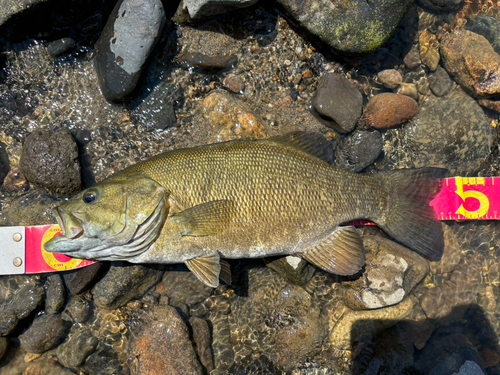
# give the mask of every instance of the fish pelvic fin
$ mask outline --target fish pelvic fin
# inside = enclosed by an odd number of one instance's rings
[[[234,205],[232,201],[228,200],[219,200],[205,203],[189,208],[171,217],[173,220],[177,221],[182,231],[182,236],[205,236],[217,234],[223,231],[229,224],[233,213]]]
[[[407,169],[382,172],[377,175],[382,181],[389,198],[387,208],[380,216],[379,220],[373,220],[393,238],[431,260],[437,260],[442,257],[444,248],[444,237],[441,224],[434,211],[433,207],[429,206],[430,201],[439,193],[441,186],[439,179],[445,178],[447,170],[439,168],[421,168],[417,169]]]
[[[219,278],[221,271],[220,258],[218,253],[214,254],[216,255],[203,256],[184,261],[189,270],[194,273],[197,278],[202,282],[208,286],[216,289],[219,285]]]
[[[365,253],[362,239],[358,231],[354,227],[349,226],[345,227],[339,227],[328,237],[318,244],[300,254],[294,254],[299,256],[318,267],[328,272],[341,275],[352,275],[357,273],[365,265]]]

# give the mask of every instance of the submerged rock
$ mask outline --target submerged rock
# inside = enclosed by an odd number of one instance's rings
[[[213,289],[199,281],[199,279],[183,265],[176,266],[169,266],[163,277],[162,283],[165,295],[169,297],[169,304],[175,306],[188,305],[192,305],[203,301],[213,293]]]
[[[434,73],[430,74],[428,79],[429,83],[429,86],[431,90],[436,96],[440,97],[444,96],[450,92],[453,87],[453,82],[444,68],[438,67]]]
[[[95,352],[90,355],[85,362],[83,367],[87,373],[92,374],[99,375],[103,375],[120,374],[123,368],[118,359],[118,355],[112,346],[107,344],[100,341]]]
[[[47,312],[52,313],[60,311],[63,309],[65,302],[65,288],[62,281],[60,274],[52,274],[47,278],[46,287],[46,295],[45,308]]]
[[[206,320],[196,317],[192,317],[189,319],[189,323],[192,329],[193,335],[193,340],[195,344],[197,353],[201,363],[207,370],[209,373],[214,369],[213,354],[211,346],[211,338],[210,329]]]
[[[9,339],[6,337],[0,337],[0,361],[4,355],[7,351],[9,342]]]
[[[371,98],[364,110],[363,119],[366,124],[377,129],[383,129],[392,127],[405,122],[414,117],[418,109],[418,105],[416,101],[408,96],[391,93],[381,93]]]
[[[419,0],[418,3],[427,8],[437,11],[447,11],[454,10],[458,8],[459,8],[463,1],[464,0]]]
[[[293,284],[304,286],[311,280],[316,268],[306,261],[299,257],[293,256],[287,256],[276,259],[266,258],[264,260],[267,266],[280,274],[284,279]]]
[[[83,328],[79,328],[75,330],[72,330],[67,340],[57,348],[57,356],[61,364],[69,368],[77,367],[81,366],[87,357],[94,352],[98,344],[98,339],[92,335],[88,329]]]
[[[21,335],[19,337],[22,346],[30,353],[43,353],[51,349],[57,345],[67,330],[67,326],[59,314],[46,314],[36,319],[35,319],[31,326]]]
[[[182,0],[173,19],[176,22],[180,23],[192,20],[199,20],[208,18],[234,10],[251,6],[259,0],[229,0],[224,1],[216,0]]]
[[[480,35],[484,36],[492,46],[496,53],[500,54],[500,21],[498,18],[482,13],[468,20],[465,26],[466,29]]]
[[[420,58],[423,64],[427,66],[432,72],[436,70],[440,60],[439,45],[436,36],[427,30],[426,30],[419,36],[419,44]]]
[[[72,295],[77,295],[83,292],[92,287],[97,280],[107,268],[105,263],[101,262],[97,262],[88,266],[74,271],[66,272],[62,275],[66,286]]]
[[[383,142],[381,133],[376,130],[369,131],[361,130],[356,130],[340,141],[338,146],[335,151],[335,156],[334,167],[347,170],[353,172],[358,172],[372,164],[380,154],[383,148]]]
[[[161,0],[122,0],[117,3],[110,16],[95,46],[96,50],[94,60],[94,64],[102,93],[109,102],[120,102],[130,95],[136,88],[147,61],[159,39],[165,22],[165,14]]]
[[[400,85],[402,82],[403,78],[400,72],[394,69],[387,69],[378,73],[377,76],[378,79],[386,88],[393,89]]]
[[[56,57],[60,56],[75,46],[75,42],[73,39],[69,38],[64,38],[51,42],[47,45],[47,50],[49,54],[53,57]]]

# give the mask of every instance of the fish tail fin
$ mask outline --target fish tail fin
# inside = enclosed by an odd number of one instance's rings
[[[426,257],[432,259],[440,259],[443,253],[444,241],[442,226],[435,213],[433,207],[429,205],[430,201],[439,193],[441,186],[439,179],[445,178],[446,169],[436,168],[421,168],[419,169],[405,169],[379,173],[378,177],[382,181],[388,196],[388,202],[387,209],[381,213],[379,220],[375,220],[379,226],[398,241]]]

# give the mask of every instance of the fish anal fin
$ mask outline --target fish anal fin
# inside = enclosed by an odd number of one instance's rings
[[[221,259],[220,262],[221,269],[220,270],[219,278],[223,281],[228,285],[231,285],[232,281],[231,275],[230,264],[225,261]]]
[[[219,200],[205,203],[189,208],[171,217],[173,220],[177,221],[182,231],[182,236],[205,236],[217,234],[221,232],[229,225],[234,209],[234,205],[232,201],[228,200]]]
[[[296,131],[289,133],[269,138],[260,142],[274,142],[298,149],[302,151],[313,155],[330,164],[333,162],[333,155],[334,153],[332,144],[321,134],[317,133],[302,131]]]
[[[217,288],[219,284],[219,276],[221,272],[221,268],[219,254],[199,257],[184,261],[189,270],[194,273],[197,278],[202,282],[208,286],[213,288]]]
[[[341,275],[352,275],[356,273],[362,268],[365,263],[365,258],[363,242],[359,232],[353,227],[339,227],[328,237],[314,247],[303,252],[300,255],[303,259],[328,272]]]

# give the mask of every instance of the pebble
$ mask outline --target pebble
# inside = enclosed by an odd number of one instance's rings
[[[387,88],[392,89],[396,88],[402,83],[403,79],[403,78],[400,72],[394,69],[388,69],[380,72],[377,75],[378,80]]]
[[[109,102],[118,102],[122,101],[132,94],[136,88],[147,61],[161,35],[165,21],[165,12],[161,0],[120,0],[111,13],[105,26],[95,46],[94,64],[102,94]]]
[[[170,301],[169,304],[175,306],[180,306],[185,304],[192,305],[203,301],[213,293],[213,289],[200,282],[196,276],[183,265],[176,266],[169,266],[163,277],[162,283],[165,295],[169,297]]]
[[[428,79],[430,88],[434,95],[441,97],[446,95],[452,90],[453,86],[453,82],[444,68],[438,67],[434,73],[430,74]]]
[[[31,184],[44,189],[53,194],[71,195],[80,191],[82,187],[81,170],[77,145],[70,133],[65,127],[54,133],[53,131],[38,129],[29,134],[26,138],[24,143],[20,160],[20,166],[26,177]]]
[[[500,56],[494,50],[490,43],[482,36],[467,30],[458,30],[453,33],[448,34],[442,38],[440,46],[440,51],[443,58],[443,65],[446,70],[463,88],[474,96],[483,98],[500,94]]]
[[[359,172],[374,162],[383,150],[383,142],[381,132],[374,130],[369,131],[361,130],[355,130],[340,141],[338,146],[335,151],[335,156],[334,167],[354,172]]]
[[[362,95],[354,85],[346,78],[342,74],[330,73],[320,78],[317,86],[317,90],[312,102],[313,109],[323,118],[328,119],[328,125],[340,132],[344,133],[352,131],[361,115],[363,102]]]
[[[420,53],[418,48],[415,44],[405,56],[403,61],[406,67],[411,70],[416,68],[420,66],[421,62],[420,57]]]
[[[176,59],[181,62],[181,65],[184,65],[188,68],[192,67],[196,67],[208,70],[217,69],[215,70],[220,70],[233,67],[237,64],[238,60],[237,56],[233,54],[225,55],[217,55],[213,56],[200,53],[196,52],[196,53],[185,52]]]
[[[405,95],[390,93],[381,93],[371,98],[365,108],[363,115],[363,121],[369,126],[378,129],[383,129],[390,128],[405,122],[414,117],[418,110],[418,105],[415,100]]]
[[[99,340],[91,334],[90,330],[83,328],[78,328],[72,330],[67,340],[58,347],[56,354],[60,363],[66,367],[72,368],[81,366],[88,356],[92,354],[96,350]]]
[[[9,171],[7,175],[3,181],[3,188],[11,192],[18,192],[27,191],[29,188],[29,184],[20,167],[14,167]]]
[[[67,326],[59,314],[45,314],[35,319],[30,327],[22,334],[19,337],[21,344],[26,351],[37,354],[43,353],[53,348],[58,344],[68,328]]]
[[[419,39],[419,43],[420,59],[424,65],[426,65],[429,69],[432,72],[436,70],[440,60],[439,43],[437,40],[436,36],[426,29],[420,34]]]
[[[70,38],[63,38],[58,40],[51,42],[47,44],[47,50],[50,55],[54,58],[62,55],[66,52],[72,49],[75,45],[76,44],[74,40]]]
[[[68,272],[63,273],[62,275],[65,284],[67,288],[72,295],[77,295],[82,293],[92,287],[100,276],[107,270],[107,264],[100,262],[98,262],[83,268],[76,270]]]
[[[46,293],[45,308],[48,313],[54,313],[60,311],[64,308],[65,300],[65,288],[62,281],[60,274],[53,274],[47,277],[46,286]]]
[[[285,257],[281,257],[277,259],[271,258],[264,258],[265,265],[277,272],[286,280],[290,283],[301,286],[305,286],[310,280],[314,274],[316,268],[300,257],[292,256],[287,256]]]
[[[223,82],[225,87],[227,87],[231,92],[242,94],[245,88],[245,81],[239,76],[234,74],[230,74],[225,78]]]

